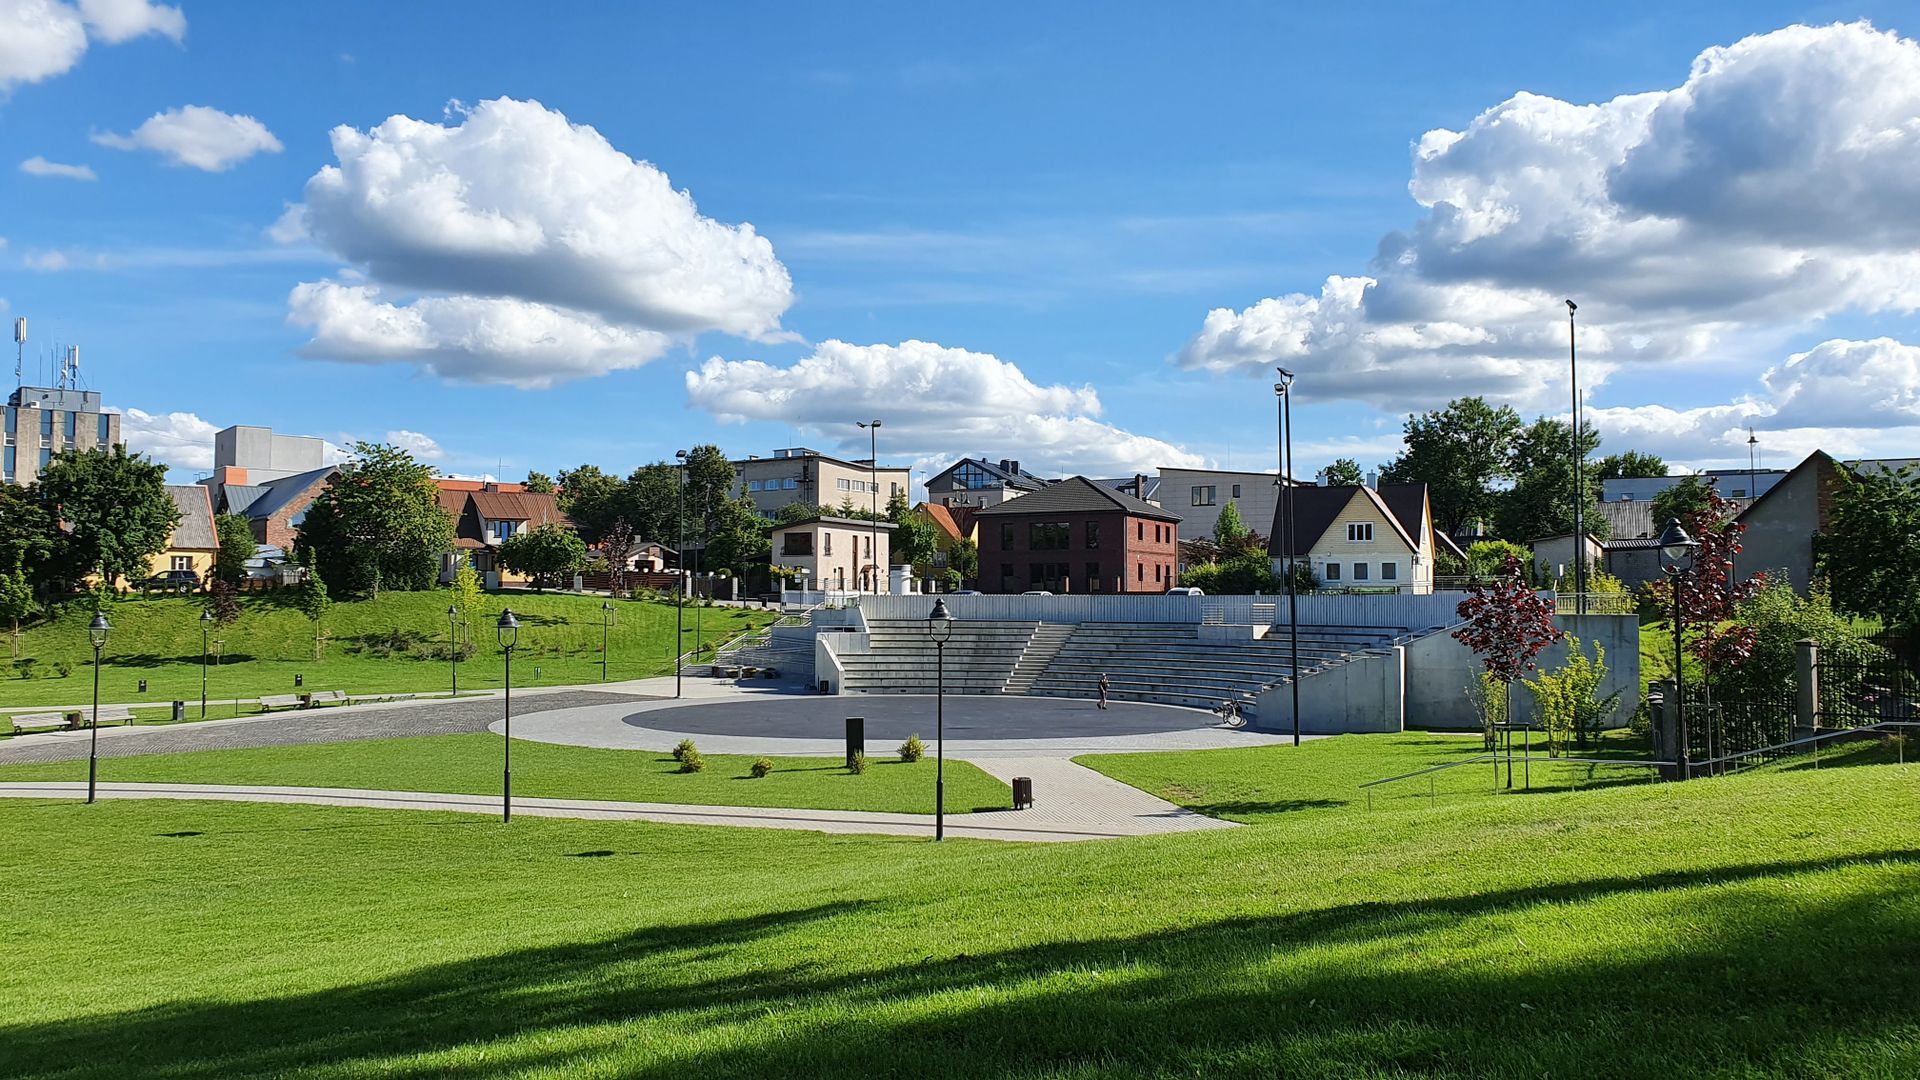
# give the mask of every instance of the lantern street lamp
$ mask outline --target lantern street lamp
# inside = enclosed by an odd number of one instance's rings
[[[954,619],[942,598],[937,597],[928,617],[928,631],[930,639],[935,643],[937,652],[936,716],[936,841],[944,840],[944,646],[952,636]]]
[[[1587,607],[1586,536],[1584,525],[1585,492],[1583,478],[1584,471],[1583,420],[1577,372],[1576,331],[1575,316],[1577,305],[1570,298],[1565,301],[1569,322],[1569,349],[1571,396],[1571,426],[1574,473],[1573,478],[1573,526],[1575,615],[1584,615]]]
[[[686,480],[687,450],[678,450],[675,455],[678,462],[678,484],[676,498],[676,516],[679,526],[679,549],[676,555],[676,634],[673,647],[673,660],[675,668],[675,699],[682,697],[681,657],[684,651],[684,604],[690,589],[690,580],[686,575],[685,557],[686,549],[686,523],[684,511],[684,495]]]
[[[519,622],[510,609],[503,609],[496,625],[497,640],[504,654],[505,668],[503,767],[503,822],[509,822],[511,817],[511,659],[517,640]]]
[[[451,695],[457,698],[458,688],[458,666],[460,655],[457,624],[459,612],[456,606],[450,605],[447,611],[449,622],[450,661],[451,677]]]
[[[210,611],[204,609],[198,620],[202,628],[203,640],[202,673],[202,698],[200,706],[200,718],[206,718],[208,701],[208,685],[209,633],[210,627],[214,620]]]
[[[97,753],[97,741],[99,722],[99,681],[103,650],[107,642],[111,628],[103,612],[97,611],[87,629],[94,656],[93,700],[90,736],[87,803],[91,804],[96,801]]]
[[[1658,540],[1662,569],[1669,579],[1673,607],[1675,728],[1677,735],[1677,752],[1676,759],[1681,779],[1688,779],[1688,744],[1684,696],[1682,576],[1690,569],[1699,542],[1688,535],[1677,519],[1672,519]]]
[[[868,548],[868,556],[873,575],[873,593],[881,593],[880,581],[881,568],[877,561],[878,549],[877,543],[878,527],[877,496],[877,429],[883,425],[879,418],[868,422],[857,422],[857,426],[870,432],[870,501],[872,517]]]
[[[1289,680],[1291,695],[1292,742],[1295,747],[1300,745],[1300,723],[1297,582],[1295,543],[1290,414],[1291,388],[1295,375],[1288,368],[1276,368],[1281,381],[1274,385],[1280,408],[1280,474],[1281,540],[1285,555],[1284,562],[1289,611]]]
[[[608,682],[608,630],[614,614],[610,601],[602,604],[602,683]]]

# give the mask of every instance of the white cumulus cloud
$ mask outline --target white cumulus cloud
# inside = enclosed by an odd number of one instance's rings
[[[95,181],[98,177],[89,166],[51,162],[38,154],[21,162],[19,167],[21,172],[38,177],[69,179],[83,181]]]
[[[439,460],[445,456],[443,450],[436,440],[422,433],[404,429],[386,431],[385,442],[409,453],[418,460],[429,461]]]
[[[252,116],[229,114],[207,106],[190,105],[157,113],[126,135],[108,132],[94,133],[90,138],[99,145],[122,150],[148,150],[160,154],[171,163],[210,172],[223,172],[257,153],[280,153],[283,144],[259,121]]]
[[[296,285],[289,296],[289,322],[313,329],[313,339],[299,351],[310,358],[366,363],[407,362],[444,378],[543,389],[565,380],[636,367],[660,356],[671,344],[664,333],[607,324],[592,316],[527,301],[466,296],[424,297],[400,305],[386,301],[377,286],[321,282]]]
[[[1738,335],[1781,330],[1841,312],[1909,312],[1920,307],[1920,220],[1912,212],[1920,180],[1920,44],[1861,24],[1785,28],[1701,53],[1681,86],[1584,105],[1522,92],[1479,115],[1463,131],[1430,131],[1415,145],[1410,193],[1428,212],[1409,230],[1387,235],[1365,274],[1331,275],[1320,290],[1212,312],[1176,360],[1190,369],[1263,372],[1277,362],[1296,369],[1314,390],[1404,412],[1459,393],[1484,393],[1537,408],[1565,395],[1566,296],[1580,301],[1583,382],[1594,386],[1622,364],[1690,359]]]
[[[854,427],[855,419],[881,417],[882,458],[912,457],[943,466],[960,453],[1019,458],[1041,471],[1121,475],[1165,465],[1200,466],[1203,458],[1165,441],[1129,432],[1100,420],[1101,404],[1092,386],[1037,385],[1013,364],[992,355],[921,341],[863,346],[832,340],[820,343],[810,355],[786,367],[753,360],[711,359],[685,377],[691,403],[724,421],[771,421],[787,423],[835,443],[845,453],[866,457],[867,434]]]
[[[539,360],[549,352],[539,340],[497,335],[486,342],[465,341],[462,350],[485,346],[495,355],[463,368],[435,367],[454,379],[485,370],[496,380],[539,386],[632,365],[634,340],[688,339],[701,332],[718,331],[758,340],[787,339],[778,320],[794,299],[790,277],[768,241],[749,224],[727,225],[701,215],[689,193],[674,188],[664,172],[613,147],[601,134],[535,102],[500,99],[450,110],[445,124],[394,116],[366,132],[343,126],[331,132],[337,164],[322,168],[305,185],[303,202],[290,208],[269,232],[278,241],[307,239],[332,252],[381,288],[421,296],[415,303],[497,304],[520,312],[539,311],[630,339],[555,370]],[[308,354],[330,355],[331,343],[317,337]],[[527,320],[528,332],[545,332],[549,326]]]
[[[144,0],[82,0],[78,8],[58,0],[0,0],[0,96],[16,85],[42,81],[65,73],[78,63],[88,48],[89,38],[112,45],[148,34],[158,34],[179,42],[184,38],[187,23],[178,8],[148,3]]]
[[[142,453],[177,470],[206,472],[213,468],[215,426],[191,412],[149,413],[133,407],[123,411],[121,425],[122,438],[130,451]]]

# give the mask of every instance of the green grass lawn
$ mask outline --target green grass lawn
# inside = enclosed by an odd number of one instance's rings
[[[837,758],[780,757],[772,774],[756,780],[747,772],[754,756],[706,754],[704,770],[684,775],[670,753],[586,748],[516,740],[513,744],[514,789],[521,796],[914,813],[933,813],[935,764],[930,757],[909,765],[893,757],[871,756],[866,773],[851,775]],[[310,745],[222,750],[102,759],[99,776],[109,781],[345,787],[479,794],[497,794],[501,785],[502,739],[491,734],[460,734]],[[970,764],[949,760],[945,769],[949,811],[1010,808],[1010,788]],[[71,780],[85,776],[85,762],[0,766],[0,781]]]
[[[1369,804],[1360,784],[1472,759],[1485,753],[1480,735],[1409,732],[1387,735],[1349,735],[1305,741],[1298,749],[1285,745],[1217,750],[1088,755],[1075,761],[1182,806],[1228,820],[1256,823],[1312,811],[1363,808]],[[1548,757],[1544,733],[1535,733],[1530,757],[1521,736],[1515,735],[1512,768],[1513,791],[1539,792],[1649,782],[1649,770],[1639,767],[1559,763]],[[1507,791],[1504,757],[1497,771],[1493,763],[1468,764],[1373,789],[1374,807],[1489,797]],[[1644,759],[1644,740],[1623,731],[1607,732],[1596,745],[1568,751],[1572,757]]]
[[[1020,845],[595,822],[204,803],[1,804],[0,1076],[621,1077],[1913,1076],[1920,1073],[1920,856],[1912,826],[1920,766],[1877,766],[1487,799],[1265,816],[1248,829],[1069,845]]]
[[[324,623],[330,636],[321,660],[314,661],[313,624],[291,605],[291,591],[246,595],[240,621],[211,635],[222,641],[218,666],[210,671],[209,695],[217,699],[293,693],[295,674],[304,676],[304,689],[339,689],[353,694],[443,691],[449,687],[447,591],[385,594],[378,600],[334,604]],[[600,678],[601,596],[513,593],[490,595],[470,631],[478,649],[459,667],[461,688],[498,688],[504,671],[492,624],[501,608],[512,607],[522,624],[513,673],[516,687],[594,682]],[[107,612],[113,628],[100,677],[103,702],[191,700],[197,705],[201,689],[201,601],[197,598],[131,598],[112,603]],[[93,610],[77,601],[22,634],[23,653],[36,677],[19,679],[20,664],[0,662],[0,707],[90,701],[92,656],[85,628]],[[675,612],[672,604],[635,600],[615,600],[616,625],[608,632],[608,675],[616,680],[672,673]],[[700,642],[712,647],[773,619],[769,612],[715,607],[685,610],[684,652]],[[150,682],[145,696],[137,688],[141,678]]]

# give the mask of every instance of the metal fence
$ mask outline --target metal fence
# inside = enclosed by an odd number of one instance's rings
[[[1896,657],[1845,658],[1822,652],[1817,666],[1819,692],[1818,713],[1820,726],[1824,728],[1852,728],[1892,721],[1911,721],[1916,719],[1916,698],[1920,696],[1920,688],[1912,671]]]
[[[1796,733],[1796,702],[1792,692],[1745,692],[1737,696],[1711,694],[1707,688],[1690,684],[1685,692],[1687,756],[1693,762],[1711,762],[1742,754],[1742,764],[1755,765],[1772,760],[1790,751],[1763,752],[1791,741]]]

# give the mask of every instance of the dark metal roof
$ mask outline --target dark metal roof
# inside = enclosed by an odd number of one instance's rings
[[[963,458],[934,476],[928,484],[936,482],[963,465],[971,464],[1003,482],[1005,486],[1025,491],[1038,491],[1048,486],[1052,482],[1023,470],[1014,471],[982,458],[977,459]]]
[[[269,488],[265,485],[241,485],[229,484],[222,487],[222,497],[226,505],[226,513],[244,514],[253,503],[268,492]]]
[[[338,471],[336,466],[324,466],[318,469],[274,480],[265,485],[267,492],[247,506],[246,516],[253,520],[266,519],[318,484],[327,481]]]
[[[1041,490],[975,511],[975,518],[1041,514],[1066,514],[1122,511],[1130,515],[1177,523],[1182,520],[1180,515],[1102,485],[1084,476],[1075,476],[1046,486]]]
[[[1353,485],[1331,486],[1300,486],[1293,489],[1291,499],[1294,511],[1293,552],[1286,551],[1281,526],[1281,513],[1288,500],[1277,500],[1268,554],[1278,557],[1290,555],[1297,557],[1309,554],[1322,535],[1332,526],[1357,493],[1364,492],[1374,501],[1410,548],[1426,547],[1413,539],[1421,530],[1427,496],[1425,484],[1392,484],[1373,489]]]

